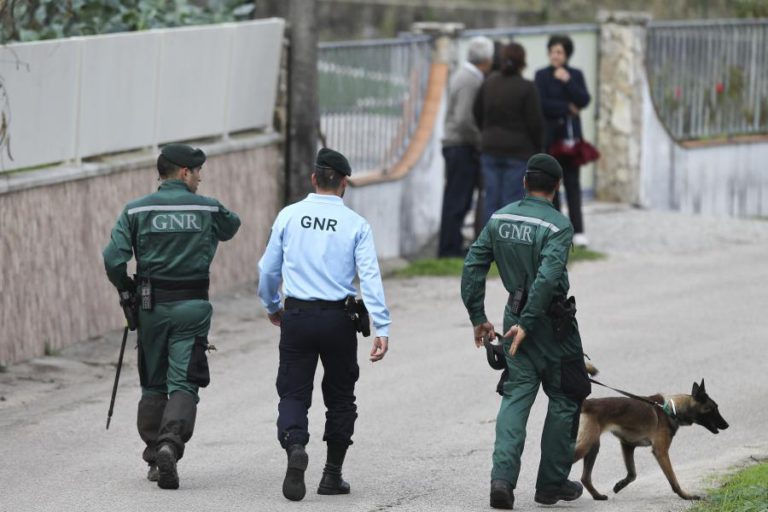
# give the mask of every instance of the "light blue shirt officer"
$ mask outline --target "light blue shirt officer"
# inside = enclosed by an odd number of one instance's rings
[[[387,351],[390,319],[384,296],[383,286],[370,225],[363,217],[344,205],[342,198],[350,171],[347,167],[331,167],[343,175],[337,189],[325,190],[318,185],[316,173],[311,176],[316,191],[305,199],[284,208],[278,215],[273,225],[267,248],[258,265],[260,274],[258,294],[274,325],[280,325],[282,310],[279,289],[282,281],[284,296],[302,300],[338,301],[357,294],[354,284],[355,275],[359,277],[362,296],[376,330],[376,338],[371,356],[374,361],[381,359]]]

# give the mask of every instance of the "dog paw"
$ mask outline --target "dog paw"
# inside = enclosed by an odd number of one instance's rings
[[[700,500],[702,499],[701,496],[697,495],[689,495],[685,497],[685,499],[690,500]]]
[[[608,500],[608,496],[607,495],[599,494],[595,494],[597,495],[593,495],[593,499],[599,501],[603,501]]]

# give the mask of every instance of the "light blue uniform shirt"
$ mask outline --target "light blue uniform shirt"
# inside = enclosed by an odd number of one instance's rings
[[[267,248],[258,265],[260,275],[258,293],[263,305],[271,315],[281,308],[279,289],[282,279],[284,296],[302,300],[315,300],[338,301],[357,294],[353,283],[355,276],[359,276],[362,297],[371,317],[378,336],[388,336],[389,312],[386,306],[382,282],[370,225],[364,218],[346,206],[340,197],[333,195],[309,194],[306,199],[286,207],[279,213],[273,225]]]

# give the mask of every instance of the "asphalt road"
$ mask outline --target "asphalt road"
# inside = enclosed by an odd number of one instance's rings
[[[483,352],[474,348],[456,277],[385,281],[393,318],[391,351],[381,363],[367,363],[370,339],[360,339],[361,378],[357,390],[360,418],[343,473],[353,486],[350,496],[328,497],[314,494],[324,460],[322,437],[323,411],[318,379],[310,423],[308,494],[303,503],[288,503],[280,493],[285,457],[275,438],[276,405],[277,331],[267,321],[250,291],[216,300],[212,341],[220,350],[211,357],[213,385],[203,391],[195,434],[180,465],[181,489],[167,492],[146,481],[139,437],[135,430],[135,408],[139,395],[134,353],[129,352],[111,430],[103,430],[120,332],[86,342],[59,355],[13,367],[0,377],[0,511],[81,511],[192,510],[261,511],[459,511],[488,509],[490,459],[499,397],[493,392],[498,374],[487,367]],[[608,260],[576,264],[571,270],[572,291],[579,299],[579,319],[585,347],[605,382],[642,394],[689,392],[694,380],[706,379],[706,388],[732,427],[716,436],[697,426],[680,428],[670,454],[681,485],[689,491],[704,491],[713,477],[734,466],[768,455],[766,354],[768,261],[768,222],[717,220],[598,206],[592,207],[586,221],[594,246],[609,253]],[[566,510],[681,511],[688,504],[673,494],[648,449],[637,450],[638,480],[616,496],[609,490],[624,473],[618,442],[605,435],[593,477],[596,487],[611,496],[605,503],[587,497],[555,508]],[[515,509],[539,510],[533,499],[539,440],[547,399],[541,393],[531,414]],[[500,320],[505,293],[499,281],[490,281],[487,300],[489,317]],[[581,462],[573,467],[572,477],[580,476]],[[594,397],[612,394],[596,388]]]

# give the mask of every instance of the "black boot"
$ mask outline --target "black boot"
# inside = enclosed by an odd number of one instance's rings
[[[147,475],[147,479],[151,482],[156,482],[158,477],[158,472],[156,462],[158,444],[157,441],[162,418],[167,401],[166,395],[148,395],[141,398],[138,405],[137,418],[137,428],[142,439],[146,444],[143,454],[143,458],[149,467]]]
[[[308,456],[303,445],[297,444],[293,444],[286,450],[288,459],[286,474],[283,484],[283,495],[288,499],[294,501],[300,501],[305,497],[306,489],[304,479],[304,474],[308,464]]]
[[[176,463],[177,459],[176,452],[173,446],[163,442],[157,452],[157,460],[158,476],[157,483],[159,488],[166,489],[178,489],[179,485],[179,480]]]
[[[551,505],[561,500],[566,501],[572,501],[577,499],[583,494],[583,486],[578,482],[566,480],[560,487],[555,489],[541,490],[537,489],[535,495],[534,499],[537,503]]]
[[[317,493],[321,495],[337,495],[350,493],[350,486],[342,477],[342,467],[347,449],[346,445],[328,444],[328,449],[327,460],[319,486]]]
[[[491,481],[490,500],[490,507],[498,509],[513,509],[514,503],[514,499],[513,488],[510,482],[505,480],[495,479]]]

